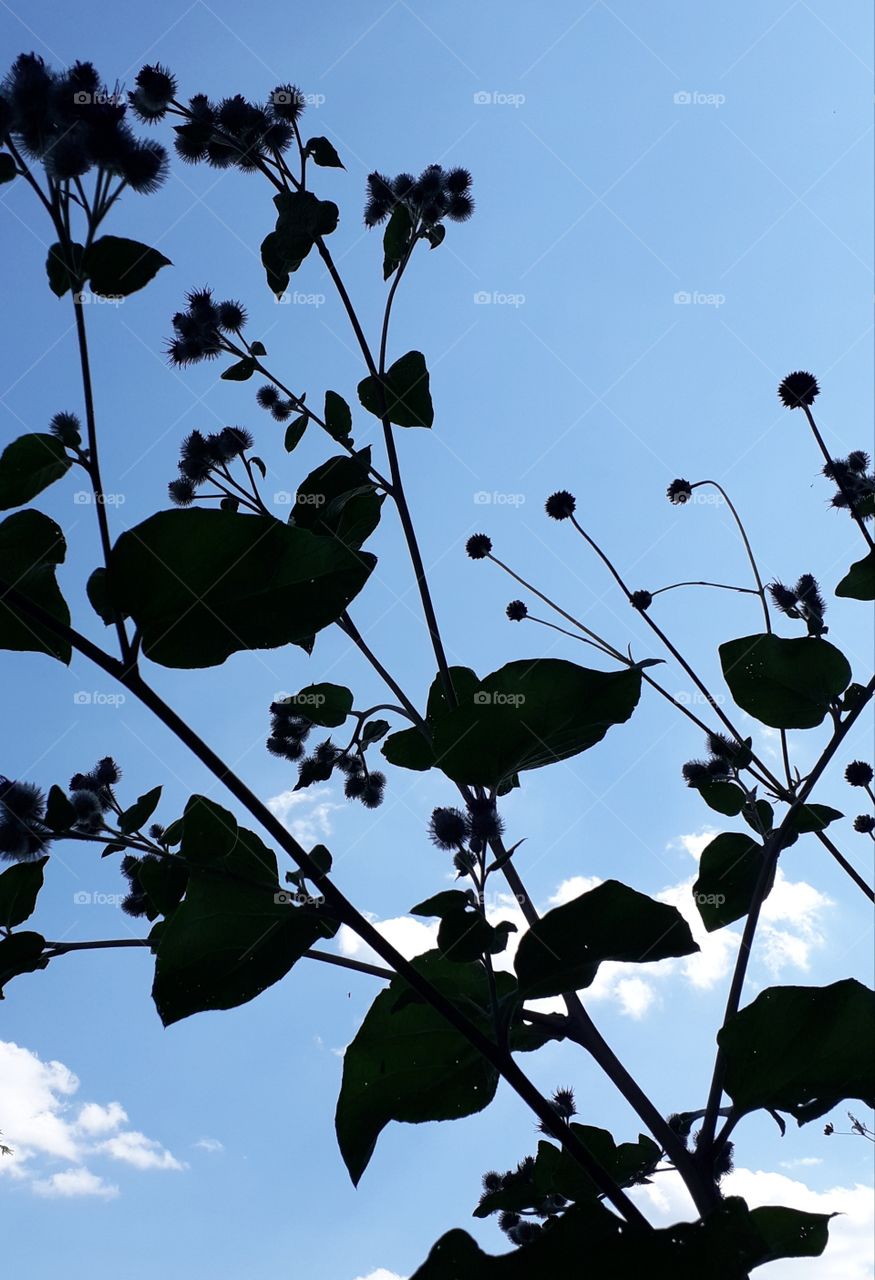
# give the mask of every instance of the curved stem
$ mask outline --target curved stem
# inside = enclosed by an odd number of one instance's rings
[[[336,624],[353,642],[370,664],[396,696],[410,718],[416,726],[428,732],[426,722],[401,688],[366,643],[346,611]]]
[[[734,585],[704,581],[685,581],[666,586],[655,590],[649,593],[654,597],[659,594],[680,588],[693,586],[717,588],[740,593],[745,593],[759,595],[758,591],[752,588],[746,588]]]
[[[709,485],[713,487],[720,493],[731,512],[744,544],[757,587],[756,593],[760,598],[764,616],[766,631],[770,635],[772,630],[765,590],[753,551],[744,526],[737,510],[725,490],[719,482],[712,480],[704,480],[690,486],[693,488]]]

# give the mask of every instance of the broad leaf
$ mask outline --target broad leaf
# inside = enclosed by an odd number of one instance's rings
[[[755,718],[774,728],[812,728],[820,724],[828,713],[831,702],[839,696],[851,680],[851,669],[844,655],[826,640],[807,637],[789,639],[760,633],[725,643],[719,649],[724,676],[736,703]]]
[[[91,245],[84,260],[84,270],[90,281],[92,290],[98,295],[127,297],[145,287],[163,266],[171,265],[170,260],[156,250],[136,241],[106,234]]]
[[[287,452],[291,452],[295,449],[302,438],[306,429],[309,419],[308,414],[302,414],[294,419],[287,427],[284,438],[284,447]]]
[[[725,782],[706,782],[699,784],[695,787],[710,808],[726,816],[734,816],[740,813],[745,803],[745,796],[743,791],[733,784]]]
[[[599,672],[560,659],[536,659],[512,662],[480,680],[467,668],[450,669],[459,706],[448,711],[439,679],[432,684],[427,717],[433,740],[431,749],[419,730],[411,729],[389,736],[382,752],[389,761],[415,770],[437,766],[456,782],[500,788],[520,771],[537,768],[576,755],[600,741],[611,726],[629,719],[640,697],[640,671]]]
[[[33,861],[15,864],[0,874],[0,927],[11,929],[21,924],[29,918],[35,908],[36,900],[43,883],[43,869],[49,857],[45,856]]]
[[[62,531],[54,521],[34,509],[12,514],[0,523],[0,649],[43,652],[69,664],[72,652],[70,644],[13,604],[8,595],[10,587],[65,626],[69,626],[70,615],[55,578],[55,568],[65,560],[66,546]]]
[[[18,172],[15,160],[9,153],[3,152],[0,155],[0,184],[4,184],[14,179]]]
[[[875,1084],[872,1077],[872,1064],[875,1059],[875,993],[851,978],[821,988],[794,986],[768,988],[724,1025],[716,1038],[726,1057],[725,1090],[740,1113],[761,1109],[789,1112],[800,1125],[819,1117],[844,1100],[856,1099],[875,1107]]]
[[[46,263],[46,270],[51,291],[59,298],[78,285],[78,275],[85,247],[77,243],[70,245],[71,257],[67,257],[64,249],[58,242],[49,247]]]
[[[238,381],[246,381],[252,376],[256,369],[256,364],[255,360],[249,357],[244,357],[226,368],[221,375],[221,380]]]
[[[841,812],[823,804],[805,804],[794,810],[788,821],[787,829],[798,834],[821,831],[834,821],[840,819],[844,816]]]
[[[698,877],[693,887],[693,895],[698,911],[707,930],[711,932],[747,915],[763,863],[763,845],[745,834],[723,833],[714,838],[706,847],[700,858]]]
[[[110,597],[107,571],[102,565],[93,570],[86,583],[86,595],[95,612],[106,625],[112,624],[117,616]]]
[[[473,1114],[485,1108],[495,1095],[498,1072],[430,1006],[403,997],[411,991],[403,979],[395,978],[373,1003],[364,1022],[344,1055],[343,1080],[336,1113],[336,1130],[341,1153],[354,1185],[359,1181],[372,1156],[379,1134],[391,1120],[412,1123],[454,1119]],[[486,1031],[489,994],[483,965],[458,965],[430,952],[411,961],[417,970]]]
[[[684,919],[674,907],[658,902],[614,880],[608,881],[547,913],[522,936],[514,963],[521,992],[527,999],[557,995],[587,987],[594,981],[600,963],[606,960],[641,963],[688,955],[699,950]]]
[[[243,650],[269,648],[306,639],[335,620],[360,591],[375,564],[374,556],[349,550],[336,539],[319,538],[305,529],[290,527],[270,518],[203,509],[187,509],[159,512],[120,537],[110,557],[115,600],[141,629],[144,655],[165,666],[183,668],[220,665],[232,653]]]
[[[875,550],[870,550],[866,556],[852,565],[848,573],[840,582],[836,588],[835,594],[839,597],[868,601],[875,599]]]
[[[61,441],[51,434],[33,433],[19,438],[7,446],[0,457],[0,510],[5,510],[25,504],[66,473],[72,464]]]
[[[185,809],[181,855],[190,865],[185,897],[153,936],[157,944],[156,968],[152,995],[165,1026],[203,1010],[233,1008],[250,1000],[283,977],[293,965],[318,939],[333,936],[338,925],[318,905],[291,906],[288,894],[280,891],[275,855],[252,832],[239,828],[232,814],[202,796],[192,796]]]
[[[266,271],[269,288],[276,294],[282,294],[288,286],[290,274],[298,269],[313,247],[317,238],[335,231],[339,215],[337,206],[332,202],[319,200],[313,193],[306,191],[280,193],[273,198],[278,214],[275,230],[267,235],[261,246],[262,261]]]
[[[364,408],[379,418],[387,417],[394,424],[407,427],[432,427],[434,415],[429,386],[429,375],[424,356],[419,351],[411,351],[395,362],[387,371],[381,385],[380,380],[373,376],[366,377],[358,386],[359,398]]]
[[[352,419],[350,407],[344,399],[336,392],[330,390],[325,393],[324,418],[328,432],[336,441],[350,434],[352,427]]]

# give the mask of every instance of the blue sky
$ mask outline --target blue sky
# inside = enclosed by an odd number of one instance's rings
[[[334,141],[347,171],[320,170],[319,191],[342,208],[331,248],[370,333],[384,304],[379,235],[361,226],[365,174],[460,164],[474,172],[475,217],[413,263],[398,300],[391,350],[426,352],[437,414],[433,432],[399,432],[402,463],[450,658],[485,673],[515,658],[549,655],[591,661],[570,639],[503,619],[517,587],[463,555],[466,537],[485,529],[502,558],[637,657],[663,656],[573,531],[545,520],[542,500],[560,486],[576,493],[580,516],[637,588],[701,577],[746,583],[746,562],[724,506],[670,507],[663,493],[673,476],[720,479],[742,511],[765,578],[815,573],[829,592],[861,549],[851,522],[830,512],[813,439],[774,394],[787,371],[810,367],[822,382],[817,418],[835,453],[866,445],[871,419],[871,15],[863,0],[651,5],[638,0],[534,5],[327,1],[317,11],[273,3],[128,6],[109,23],[104,5],[0,6],[2,63],[32,48],[59,66],[84,57],[128,85],[145,60],[170,65],[184,93],[263,95],[288,79],[313,96],[308,129]],[[124,952],[74,955],[10,986],[0,1019],[6,1131],[23,1158],[0,1172],[12,1253],[27,1250],[32,1275],[152,1277],[158,1261],[167,1280],[207,1270],[219,1280],[292,1274],[314,1280],[407,1277],[442,1230],[464,1224],[497,1251],[503,1243],[494,1226],[470,1224],[483,1170],[509,1167],[535,1146],[530,1118],[504,1089],[487,1113],[453,1125],[387,1129],[358,1191],[351,1188],[332,1136],[341,1057],[377,988],[371,978],[305,963],[251,1006],[162,1029],[149,998],[149,956]],[[253,384],[220,383],[216,366],[169,372],[161,348],[185,289],[205,283],[244,302],[280,376],[318,401],[329,386],[353,401],[362,371],[345,318],[317,261],[293,276],[294,304],[277,308],[265,285],[257,251],[274,212],[263,181],[176,164],[158,196],[126,198],[108,229],[155,244],[175,264],[120,307],[94,305],[90,315],[105,484],[114,534],[163,506],[184,433],[236,422],[251,428],[270,470],[266,492],[287,493],[327,452],[315,435],[288,461],[279,428],[253,404]],[[292,770],[263,751],[270,699],[321,678],[348,682],[360,707],[383,700],[381,685],[339,634],[323,634],[310,661],[300,651],[236,656],[217,672],[152,672],[155,684],[305,840],[330,844],[342,888],[404,947],[423,945],[408,907],[446,883],[447,861],[425,838],[427,814],[453,792],[439,777],[391,773],[385,806],[370,815],[327,786],[291,803]],[[529,776],[503,809],[531,893],[543,906],[607,876],[680,900],[707,830],[730,829],[680,782],[680,765],[703,748],[693,727],[647,696],[633,720],[589,754]],[[48,786],[110,753],[124,766],[129,797],[163,782],[162,818],[173,819],[193,790],[225,798],[170,737],[86,663],[3,654],[3,771]],[[702,1106],[737,930],[713,936],[699,966],[616,971],[597,987],[591,1007],[598,1024],[665,1111]],[[7,322],[0,427],[4,442],[80,402],[70,308],[41,283],[48,229],[16,183],[1,190]],[[863,901],[810,837],[788,852],[748,987],[871,976],[871,923]],[[868,1143],[821,1136],[818,1124],[780,1139],[771,1121],[750,1119],[738,1131],[741,1193],[843,1211],[835,1256],[791,1271],[814,1280],[867,1280],[867,1209],[854,1185],[872,1183]],[[372,646],[418,702],[434,674],[398,527],[389,513],[371,544],[381,564],[352,613]],[[109,900],[124,888],[113,861],[63,847],[53,861],[36,922],[49,937],[116,937],[138,928]],[[658,616],[708,680],[717,684],[716,643],[759,629],[755,600],[693,590],[663,597]],[[66,528],[71,551],[61,579],[80,627],[104,639],[80,591],[99,554],[92,511],[69,478],[37,502]],[[556,1044],[526,1063],[543,1088],[574,1084],[584,1113],[627,1139],[638,1133],[634,1115],[577,1053]],[[862,677],[872,649],[863,606],[831,600],[830,633]],[[818,797],[853,817],[859,806],[836,768]],[[872,849],[844,823],[839,842],[863,869]],[[822,733],[793,742],[801,770],[815,759]],[[667,1218],[681,1203],[671,1187],[648,1207]],[[870,752],[862,727],[838,764]],[[669,689],[688,690],[683,674],[664,667]],[[763,751],[775,745],[751,722]]]

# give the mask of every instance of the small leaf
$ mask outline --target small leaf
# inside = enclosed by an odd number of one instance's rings
[[[18,172],[15,160],[9,153],[3,152],[0,155],[0,184],[4,184],[14,179]]]
[[[327,431],[336,441],[350,434],[352,427],[352,418],[350,409],[348,404],[338,393],[328,390],[325,395],[324,417]]]
[[[743,833],[722,833],[711,841],[701,855],[698,877],[693,887],[694,900],[707,931],[711,932],[747,915],[763,863],[763,846]]]
[[[51,434],[35,433],[20,437],[8,445],[0,456],[0,511],[23,505],[67,473],[72,464],[61,441]]]
[[[786,986],[767,989],[726,1023],[716,1037],[726,1057],[725,1089],[740,1115],[760,1108],[793,1114],[800,1125],[821,1116],[843,1101],[855,1098],[870,1107],[875,1106],[872,1064],[875,1059],[875,993],[851,978],[823,987]]]
[[[317,136],[308,140],[305,149],[306,154],[311,157],[317,166],[326,167],[334,167],[345,168],[332,144],[323,136]]]
[[[40,934],[29,931],[20,931],[0,940],[0,999],[4,999],[3,988],[12,978],[24,973],[28,973],[47,966],[49,960],[41,958],[46,939]]]
[[[757,800],[753,807],[746,805],[742,810],[742,816],[749,826],[759,835],[766,835],[773,829],[774,821],[774,812],[772,807],[766,800]],[[784,847],[789,847],[789,840]]]
[[[775,728],[812,728],[822,723],[832,703],[851,681],[851,669],[844,655],[826,640],[807,637],[787,639],[773,635],[758,634],[723,643],[719,651],[724,675],[736,704],[763,723]]]
[[[413,222],[408,206],[403,203],[397,203],[388,221],[383,237],[384,259],[383,269],[384,281],[388,279],[400,264],[409,246],[413,228]]]
[[[330,683],[321,683],[308,686],[295,695],[282,700],[282,705],[290,708],[316,725],[333,728],[342,725],[350,714],[353,704],[353,694],[348,688]]]
[[[256,362],[252,359],[248,357],[244,357],[224,370],[221,375],[221,380],[238,381],[244,381],[249,379],[256,370]]]
[[[658,902],[614,880],[610,880],[549,912],[523,935],[514,962],[521,992],[528,999],[562,994],[589,986],[595,979],[599,965],[606,960],[642,963],[691,954],[699,950],[684,919],[674,907]]]
[[[740,813],[745,803],[745,796],[743,791],[735,785],[725,782],[705,782],[696,785],[695,789],[699,791],[702,797],[710,808],[727,816],[734,816]]]
[[[127,238],[105,235],[91,245],[84,260],[83,268],[90,281],[93,291],[100,296],[126,297],[146,286],[163,266],[171,265],[170,260],[153,248]]]
[[[381,719],[374,719],[367,722],[361,733],[361,742],[364,747],[383,738],[390,728],[389,722]]]
[[[78,815],[66,794],[58,785],[52,785],[49,791],[46,804],[45,817],[46,825],[53,831],[68,831],[74,824]]]
[[[419,351],[411,351],[399,359],[388,369],[382,383],[374,376],[367,377],[359,384],[358,391],[360,400],[364,408],[379,418],[385,417],[394,424],[407,427],[431,427],[435,418],[429,387],[429,375],[424,356]]]
[[[72,263],[66,258],[64,249],[58,242],[49,248],[46,264],[46,270],[51,290],[59,299],[68,291],[78,286],[78,278],[84,247],[77,243],[71,244]]]
[[[303,414],[292,421],[288,426],[285,433],[284,442],[285,451],[291,453],[296,447],[302,438],[310,418],[307,414]]]
[[[99,618],[107,625],[112,624],[117,616],[109,595],[108,577],[106,569],[102,565],[93,571],[86,582],[86,594],[88,599]]]
[[[463,911],[474,903],[473,895],[470,890],[445,890],[427,899],[410,909],[410,914],[428,917],[443,917],[454,912]]]
[[[0,523],[0,648],[19,651],[43,652],[69,665],[72,654],[70,643],[14,605],[8,595],[9,586],[64,626],[70,625],[69,611],[56,582],[54,569],[65,560],[66,545],[62,531],[55,522],[36,510],[29,509],[12,514]]]
[[[836,597],[849,598],[865,601],[875,600],[875,550],[870,550],[866,556],[852,565],[848,573],[840,582],[836,588]]]
[[[138,798],[136,802],[121,814],[118,820],[119,828],[123,833],[128,834],[141,830],[154,812],[160,800],[162,789],[159,785]]]
[[[369,447],[351,456],[341,455],[328,460],[309,474],[299,486],[291,516],[292,525],[330,539],[333,544],[341,543],[356,552],[378,526],[383,499],[367,475],[371,456]]]
[[[267,355],[267,351],[263,343],[256,340],[250,344],[250,354],[255,357],[258,357]]]
[[[0,927],[11,929],[23,923],[34,911],[37,897],[43,884],[43,869],[48,859],[47,855],[33,861],[15,864],[0,874]]]
[[[817,804],[806,804],[794,810],[789,819],[787,829],[800,834],[824,830],[830,823],[843,817],[842,813],[828,806]]]

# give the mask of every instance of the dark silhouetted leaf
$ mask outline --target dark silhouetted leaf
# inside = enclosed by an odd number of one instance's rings
[[[256,362],[252,358],[244,357],[224,370],[221,375],[221,380],[238,381],[244,381],[249,379],[256,370]]]
[[[101,296],[128,296],[145,287],[163,266],[171,265],[170,260],[156,250],[136,241],[111,235],[105,235],[93,243],[88,250],[84,262],[84,272],[90,280],[92,291]]]
[[[391,423],[407,427],[432,427],[434,415],[429,386],[429,375],[423,354],[417,351],[410,351],[399,359],[387,370],[381,389],[379,381],[374,375],[366,378],[358,385],[359,398],[364,408],[379,418],[386,416]]]
[[[703,851],[700,860],[698,877],[693,887],[693,895],[698,911],[707,930],[711,932],[747,915],[763,862],[763,846],[747,835],[738,833],[723,833],[714,838]]]
[[[118,823],[120,830],[126,834],[140,831],[153,814],[160,800],[162,790],[162,786],[157,786],[138,798],[139,799],[119,816]]]
[[[330,683],[308,685],[297,694],[282,700],[282,705],[288,706],[317,725],[325,727],[338,727],[343,724],[351,712],[353,703],[353,694],[348,688]]]
[[[774,728],[812,728],[820,724],[828,712],[830,703],[840,695],[851,680],[851,669],[844,655],[826,640],[807,637],[789,639],[760,633],[724,643],[719,650],[724,676],[736,703],[755,718]]]
[[[57,635],[12,603],[5,589],[10,587],[65,626],[69,626],[69,611],[55,580],[55,568],[65,560],[66,546],[62,531],[54,521],[34,509],[12,514],[0,523],[0,585],[0,620],[0,649],[43,652],[68,664],[72,653],[69,641]]]
[[[317,166],[345,168],[335,149],[328,139],[323,136],[317,136],[308,140],[305,149],[307,155],[311,157]]]
[[[23,505],[64,475],[72,465],[62,442],[54,436],[41,433],[35,433],[18,438],[7,446],[0,457],[0,511]]]
[[[48,960],[40,958],[46,942],[42,935],[29,931],[20,931],[0,940],[0,999],[4,999],[3,988],[12,978],[24,973],[33,972],[37,969],[46,967]]]
[[[852,565],[848,573],[840,582],[836,588],[835,594],[839,597],[868,601],[875,599],[875,550],[870,550],[866,556]]]
[[[33,861],[18,863],[10,867],[0,874],[0,928],[13,929],[29,918],[35,908],[36,900],[43,883],[43,869],[48,859],[46,855]]]
[[[606,960],[643,963],[692,954],[699,950],[684,919],[673,906],[657,902],[613,879],[550,911],[523,935],[514,962],[521,992],[527,998],[537,998],[565,993],[589,986],[595,978],[599,964]]]

